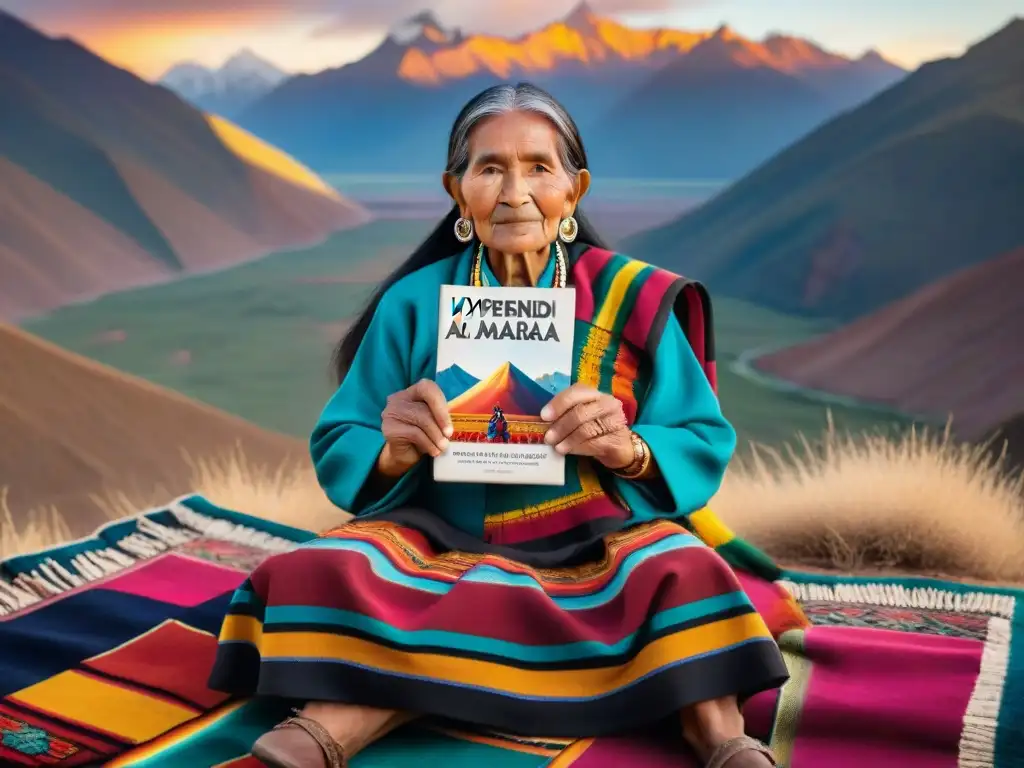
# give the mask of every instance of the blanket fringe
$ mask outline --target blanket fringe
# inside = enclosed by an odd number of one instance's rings
[[[964,725],[959,745],[958,768],[991,768],[995,765],[997,732],[1004,688],[1009,667],[1012,627],[1009,620],[1002,618],[993,618],[989,621],[986,641],[982,655],[979,674],[964,716]]]
[[[798,583],[783,579],[780,583],[800,603],[817,601],[937,610],[945,610],[956,613],[973,613],[1009,619],[1013,617],[1016,604],[1015,596],[985,592],[962,592],[926,587],[908,587],[890,583],[859,583],[833,584]]]
[[[84,551],[76,555],[65,565],[51,557],[42,561],[31,572],[18,574],[11,582],[0,578],[0,617],[22,610],[50,597],[56,596],[117,572],[195,539],[205,538],[241,544],[272,553],[285,552],[295,547],[296,543],[247,526],[200,514],[178,500],[156,511],[169,511],[181,527],[175,528],[155,522],[149,516],[152,512],[143,513],[135,518],[136,530],[109,547]]]

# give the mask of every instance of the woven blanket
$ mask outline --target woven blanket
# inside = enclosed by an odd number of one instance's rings
[[[294,701],[232,700],[206,687],[220,621],[232,592],[259,561],[313,537],[310,533],[228,511],[194,495],[102,528],[94,537],[0,563],[0,766],[260,766],[246,751],[257,736],[285,716]],[[922,768],[1024,765],[1024,593],[920,579],[861,580],[789,573],[788,585],[815,625],[779,639],[792,677],[782,689],[754,697],[744,709],[750,732],[771,744],[784,767],[871,766]],[[606,739],[528,739],[436,721],[411,723],[354,757],[353,768],[457,767],[532,768],[686,765],[685,750],[671,727]],[[756,603],[757,582],[747,583]]]

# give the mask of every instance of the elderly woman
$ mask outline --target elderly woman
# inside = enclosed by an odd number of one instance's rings
[[[492,86],[463,107],[451,132],[443,184],[456,205],[449,216],[383,285],[335,353],[340,386],[327,405],[310,441],[316,472],[329,499],[355,516],[351,522],[292,552],[267,559],[235,595],[223,628],[211,685],[222,691],[283,697],[306,702],[303,709],[257,741],[252,753],[272,767],[342,766],[354,753],[416,715],[436,715],[526,735],[597,736],[675,718],[689,744],[707,766],[736,768],[774,765],[768,748],[745,735],[740,704],[753,694],[782,685],[788,674],[772,632],[740,585],[737,575],[693,522],[717,490],[736,441],[676,314],[685,302],[682,278],[604,250],[577,207],[591,184],[586,156],[573,120],[552,97],[530,84]],[[561,487],[434,483],[430,459],[446,451],[453,427],[435,376],[439,285],[575,286],[577,302],[573,382],[546,405],[546,442],[567,456],[567,482]]]

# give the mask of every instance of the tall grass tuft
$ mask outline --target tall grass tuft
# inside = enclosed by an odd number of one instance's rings
[[[816,441],[801,436],[781,450],[755,444],[735,460],[711,506],[736,531],[786,565],[818,567],[845,572],[895,571],[1014,583],[1024,582],[1024,475],[1008,473],[1001,458],[984,446],[959,443],[946,431],[910,431],[898,436],[875,434],[840,434],[831,424]],[[275,467],[253,464],[240,449],[220,456],[189,459],[195,490],[221,506],[309,530],[324,531],[349,519],[326,499],[309,464],[297,462]],[[0,491],[0,557],[50,546],[70,539],[70,530],[56,509],[38,510],[19,517],[7,507],[6,494]],[[148,499],[114,492],[95,499],[112,520],[168,500],[157,488]]]
[[[783,450],[756,445],[733,464],[712,506],[729,526],[782,562],[816,566],[841,571],[889,570],[1024,583],[1024,474],[1007,472],[1004,459],[986,446],[955,442],[948,427],[944,430],[910,430],[896,437],[877,434],[839,434],[831,423],[824,435],[814,442],[802,437]]]

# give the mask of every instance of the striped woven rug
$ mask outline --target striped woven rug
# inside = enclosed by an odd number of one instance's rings
[[[255,737],[286,715],[293,701],[231,700],[205,687],[220,621],[232,591],[261,560],[312,538],[313,534],[218,507],[198,496],[190,496],[101,528],[93,537],[0,562],[0,764],[16,766],[259,766],[246,752]],[[863,579],[788,572],[788,586],[803,605],[814,626],[779,638],[792,677],[783,690],[759,695],[744,710],[751,733],[771,743],[782,765],[798,768],[884,766],[895,768],[965,768],[1024,765],[1024,592],[924,579]],[[671,727],[606,739],[525,739],[444,722],[417,722],[399,730],[354,758],[353,768],[459,767],[532,768],[687,765],[685,751]]]

